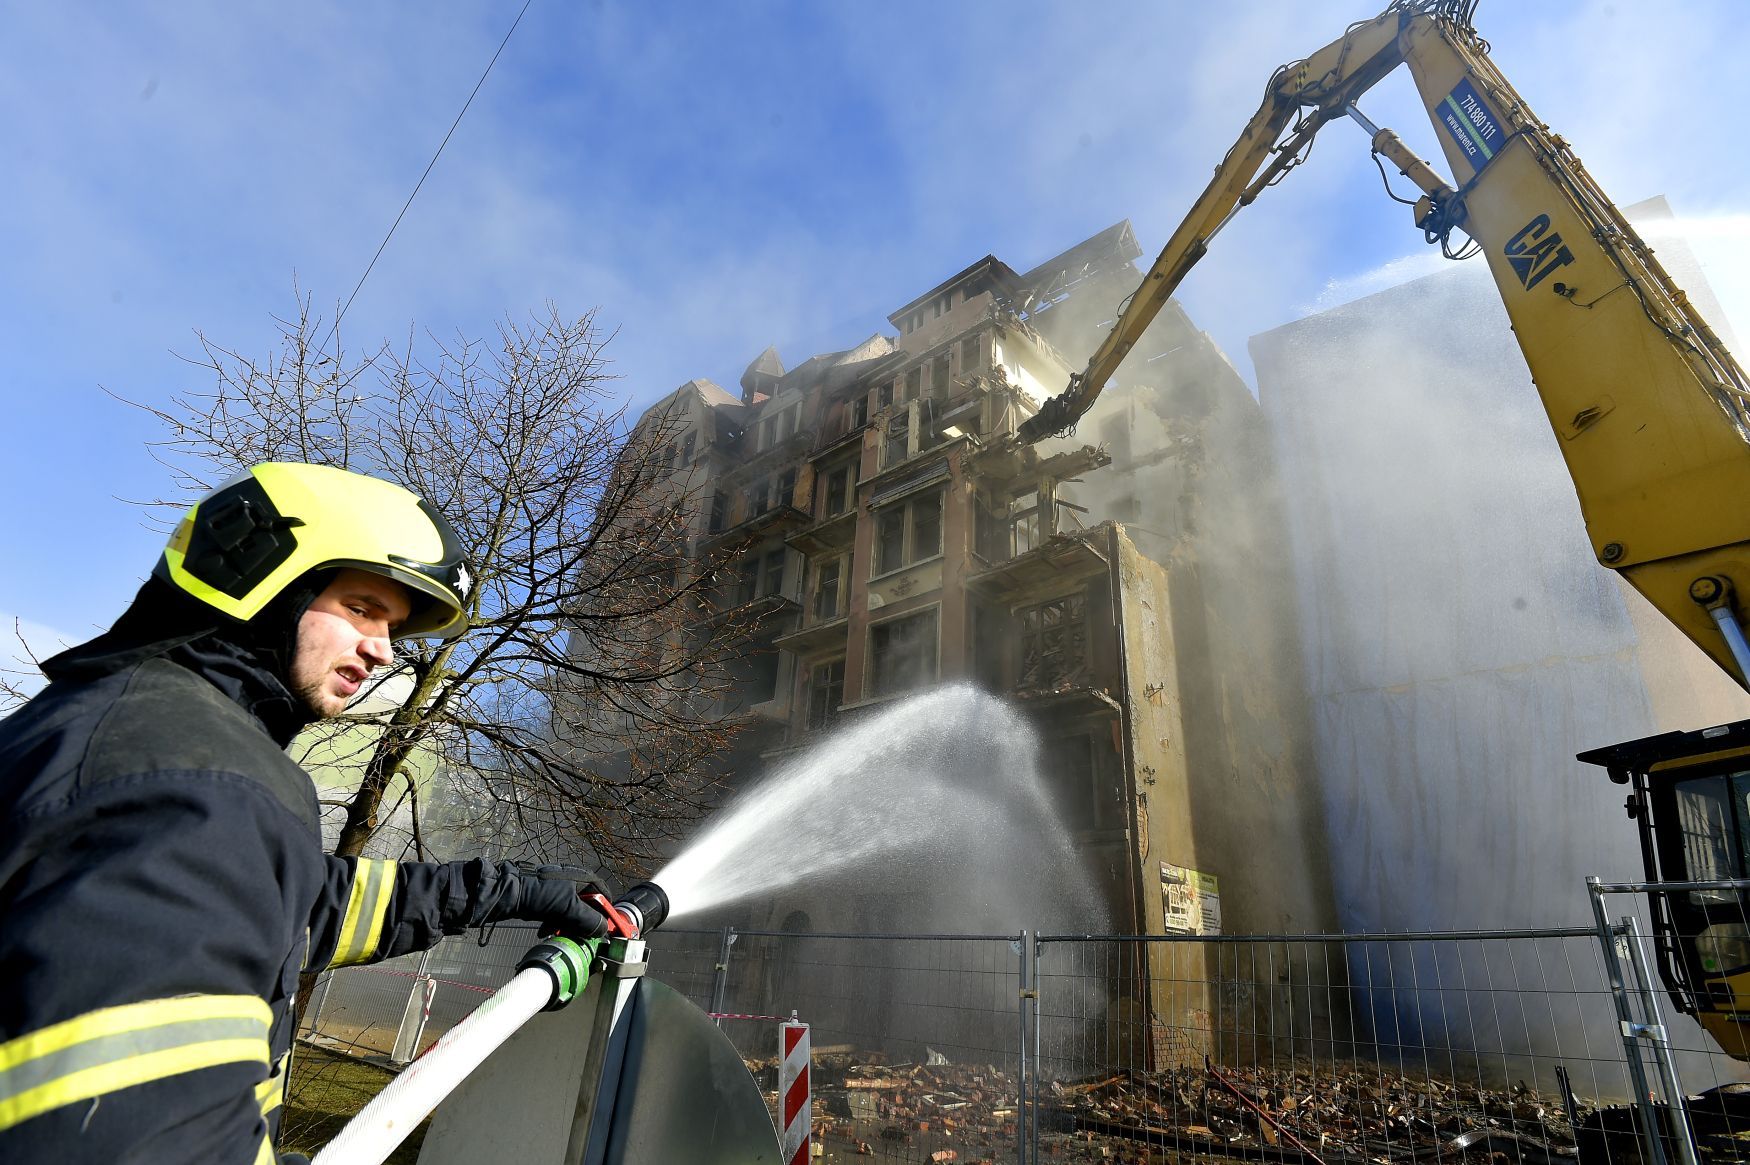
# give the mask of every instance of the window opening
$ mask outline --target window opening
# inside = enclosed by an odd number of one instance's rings
[[[810,674],[808,716],[808,728],[813,731],[829,727],[837,720],[843,699],[845,660],[842,658],[814,666]]]
[[[936,556],[941,553],[942,507],[943,494],[939,491],[880,509],[876,517],[876,575],[882,575]]]
[[[1010,521],[1012,536],[1012,553],[1017,556],[1028,552],[1040,545],[1045,533],[1042,526],[1039,494],[1035,491],[1016,498],[1010,505]]]
[[[877,573],[883,574],[899,569],[905,564],[904,549],[905,514],[904,507],[895,507],[880,512],[877,522]]]
[[[815,618],[820,621],[827,621],[836,618],[840,612],[840,591],[842,571],[842,559],[835,558],[820,565],[817,571],[814,611]]]
[[[883,452],[883,467],[889,467],[900,464],[909,456],[911,411],[909,409],[889,418],[887,424]]]
[[[968,375],[976,371],[981,365],[980,338],[975,335],[963,340],[960,349],[961,372],[963,376]]]
[[[785,553],[781,550],[774,550],[765,557],[764,580],[761,589],[761,596],[781,595],[783,589],[783,580],[785,564]]]
[[[847,465],[828,471],[824,496],[824,517],[832,517],[844,513],[849,507],[851,466]]]
[[[933,682],[936,672],[937,612],[933,609],[928,611],[873,626],[870,631],[871,686],[875,695],[885,697]]]
[[[1053,690],[1085,684],[1091,679],[1089,668],[1085,594],[1077,593],[1029,607],[1020,612],[1021,632],[1021,666],[1018,687],[1025,690]]]

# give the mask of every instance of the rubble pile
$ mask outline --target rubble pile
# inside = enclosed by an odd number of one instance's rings
[[[815,1048],[813,1060],[814,1136],[827,1159],[844,1161],[853,1158],[938,1165],[995,1165],[1012,1161],[1017,1141],[1018,1089],[1013,1075],[993,1065],[958,1065],[933,1055],[931,1064],[886,1064],[879,1055],[858,1054],[847,1047]],[[776,1108],[775,1065],[750,1064]]]
[[[1357,1063],[1290,1068],[1187,1066],[1154,1072],[1120,1070],[1081,1080],[1048,1082],[1038,1099],[1039,1156],[1054,1161],[1096,1161],[1114,1165],[1152,1165],[1201,1157],[1294,1162],[1303,1165],[1409,1165],[1413,1162],[1488,1162],[1494,1165],[1568,1165],[1576,1160],[1574,1130],[1563,1102],[1520,1084],[1500,1090]],[[992,1065],[882,1063],[881,1058],[842,1047],[816,1050],[813,1073],[814,1132],[827,1160],[861,1159],[939,1165],[993,1165],[1014,1159],[1018,1119],[1030,1119],[1013,1075]],[[750,1063],[776,1106],[776,1064]]]
[[[1540,1095],[1522,1083],[1502,1092],[1431,1077],[1410,1077],[1378,1065],[1359,1064],[1321,1069],[1182,1067],[1151,1073],[1126,1071],[1072,1083],[1051,1083],[1041,1098],[1041,1125],[1065,1144],[1100,1139],[1221,1156],[1323,1163],[1449,1161],[1464,1155],[1534,1165],[1575,1156],[1575,1132],[1561,1100]],[[1042,1135],[1042,1151],[1052,1153],[1052,1138]],[[1118,1160],[1149,1160],[1133,1154]]]

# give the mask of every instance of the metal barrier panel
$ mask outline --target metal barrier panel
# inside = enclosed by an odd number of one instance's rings
[[[523,954],[539,940],[536,925],[508,922],[485,932],[488,941],[482,947],[478,934],[445,938],[427,953],[408,955],[366,966],[341,968],[324,975],[311,1001],[312,1015],[305,1018],[304,1031],[360,1055],[389,1056],[410,994],[418,992],[420,977],[429,977],[436,985],[431,1012],[418,1048],[422,1052],[511,979]],[[675,929],[660,931],[653,939],[651,974],[709,1012],[718,976],[716,969],[724,931]]]
[[[722,1025],[749,1061],[772,1103],[777,1083],[778,1018],[795,1014],[811,1025],[815,1133],[828,1158],[867,1157],[878,1162],[1011,1162],[1020,1160],[1020,993],[1023,946],[1019,936],[854,935],[735,932],[724,987],[722,1013],[770,1018],[724,1019]]]
[[[1575,1153],[1575,1126],[1600,1105],[1630,1094],[1621,1047],[1614,1037],[1614,1006],[1596,934],[1586,928],[1539,931],[1409,935],[1099,938],[1048,935],[1038,940],[1038,1009],[1029,1087],[1037,1090],[1030,1160],[1083,1151],[1142,1161],[1154,1153],[1330,1160],[1453,1160],[1468,1152],[1539,1163]]]
[[[1594,1140],[1579,1150],[1580,1165],[1696,1165],[1671,1138],[1643,1135],[1664,1118],[1636,1098],[1635,1078],[1659,1080],[1655,1067],[1627,1060],[1618,1010],[1634,982],[1613,957],[1620,927],[1407,935],[1198,937],[881,935],[669,930],[654,936],[652,973],[715,1015],[776,1105],[780,1021],[794,1014],[812,1025],[816,1136],[829,1155],[908,1163],[1079,1160],[1154,1162],[1199,1155],[1337,1165],[1499,1158],[1502,1165],[1546,1165],[1576,1156],[1576,1125]],[[331,975],[314,1019],[327,1040],[387,1058],[410,994],[436,983],[426,1047],[506,981],[537,934],[531,926],[500,926],[484,948],[471,938],[448,939],[430,952]],[[1670,1061],[1701,1085],[1741,1079],[1740,1067],[1711,1048],[1691,1024],[1690,1043],[1672,1047]],[[1668,1030],[1649,1015],[1644,990],[1632,1000],[1636,1022]]]
[[[1639,1127],[1660,1132],[1649,1140],[1647,1157],[1655,1165],[1693,1165],[1697,1162],[1740,1161],[1750,1140],[1750,1072],[1741,1057],[1750,1054],[1750,1043],[1736,1001],[1750,981],[1750,880],[1607,884],[1588,878],[1601,945],[1615,985],[1622,1049],[1643,1083],[1647,1100],[1635,1117]],[[1694,1013],[1698,1007],[1706,1013],[1701,1023]]]
[[[313,1017],[306,1017],[305,1029],[327,1044],[343,1046],[355,1054],[388,1057],[395,1047],[397,1033],[410,996],[421,989],[421,978],[428,977],[437,985],[418,1051],[422,1052],[510,980],[521,957],[537,940],[537,928],[530,923],[502,924],[480,933],[446,938],[427,952],[407,955],[365,966],[339,968],[327,975],[312,1002]],[[481,933],[489,940],[483,947],[479,942]]]
[[[725,932],[721,930],[670,928],[665,927],[652,934],[649,940],[650,954],[649,974],[673,989],[707,1012],[712,1011],[713,993],[717,978],[716,967]]]

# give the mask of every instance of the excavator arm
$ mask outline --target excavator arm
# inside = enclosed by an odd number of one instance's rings
[[[1020,439],[1030,443],[1069,429],[1089,410],[1105,385],[1214,238],[1239,209],[1252,203],[1265,188],[1278,182],[1303,156],[1320,128],[1351,106],[1357,97],[1400,64],[1400,15],[1393,9],[1374,20],[1352,27],[1343,38],[1306,60],[1278,70],[1268,86],[1264,102],[1216,170],[1212,180],[1170,238],[1081,374],[1074,375],[1066,391],[1045,401],[1038,412],[1019,427]],[[1281,140],[1292,122],[1295,128],[1286,140]]]
[[[1475,0],[1397,0],[1380,17],[1352,26],[1342,38],[1273,76],[1263,102],[1082,372],[1020,427],[1018,438],[1029,443],[1073,427],[1227,220],[1293,169],[1320,128],[1339,117],[1351,116],[1373,133],[1372,145],[1423,191],[1415,222],[1451,256],[1454,231],[1469,235],[1487,259],[1573,479],[1597,559],[1619,572],[1743,686],[1750,668],[1735,597],[1750,594],[1750,391],[1743,371],[1562,139],[1540,122],[1490,60],[1469,19]],[[1355,109],[1357,99],[1400,64],[1408,64],[1455,181],[1447,184],[1388,130],[1377,130]]]

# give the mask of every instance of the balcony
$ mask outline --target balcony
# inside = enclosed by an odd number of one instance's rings
[[[967,588],[983,597],[1011,605],[1030,596],[1064,592],[1073,584],[1092,576],[1104,573],[1109,567],[1108,559],[1093,545],[1088,533],[1055,535],[1038,547],[967,578]]]
[[[715,627],[734,619],[752,635],[764,630],[768,633],[775,622],[783,618],[799,616],[803,608],[799,601],[781,593],[773,593],[743,601],[723,601],[699,620],[703,626]]]
[[[811,622],[797,629],[776,637],[773,642],[778,649],[798,655],[813,655],[831,647],[844,648],[848,634],[848,617],[842,614],[834,618],[821,622]]]
[[[788,546],[812,558],[818,557],[831,552],[848,550],[854,542],[856,523],[856,512],[853,508],[791,534],[785,539]]]
[[[706,535],[701,542],[704,548],[713,548],[732,543],[757,541],[773,533],[784,533],[808,524],[813,520],[811,515],[788,504],[782,504],[768,509],[718,533]]]

